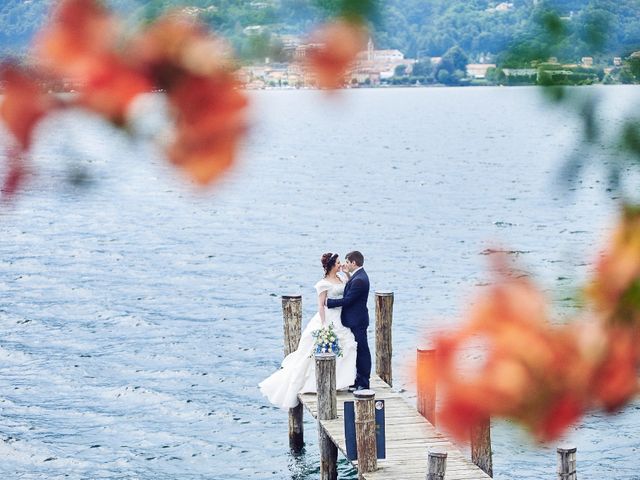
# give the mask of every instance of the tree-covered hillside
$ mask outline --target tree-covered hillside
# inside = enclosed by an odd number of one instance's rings
[[[54,0],[0,0],[0,51],[6,54],[20,54],[27,49],[34,35],[46,20],[54,3]],[[108,4],[127,15],[137,12],[143,3],[136,0],[109,0]]]
[[[473,58],[478,59],[484,54],[498,55],[523,42],[546,41],[548,32],[542,26],[545,12],[554,11],[561,18],[566,47],[557,53],[567,61],[578,59],[583,56],[604,53],[622,53],[640,47],[640,0],[632,0],[512,0],[503,3],[489,0],[389,0],[382,8],[383,23],[377,35],[380,44],[400,49],[411,57],[422,56],[440,56],[450,48],[457,45]],[[599,51],[594,51],[594,36],[603,36]]]
[[[529,51],[542,51],[549,38],[549,25],[545,25],[545,13],[551,9],[558,13],[562,38],[553,54],[565,61],[574,61],[582,56],[623,55],[640,48],[640,0],[512,0],[505,2],[493,0],[378,0],[379,8],[374,21],[374,37],[377,48],[397,48],[409,57],[441,56],[453,46],[458,46],[473,60],[488,58],[508,59],[507,51],[511,51],[516,44]],[[337,8],[338,0],[108,0],[109,5],[133,20],[153,18],[166,9],[189,6],[204,21],[231,40],[242,57],[260,56],[266,40],[282,34],[302,34]],[[0,50],[12,53],[25,51],[33,34],[44,21],[53,0],[4,0],[0,13]]]

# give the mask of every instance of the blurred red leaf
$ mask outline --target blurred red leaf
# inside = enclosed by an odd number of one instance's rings
[[[628,402],[638,391],[638,380],[637,369],[640,353],[640,335],[637,329],[621,327],[608,327],[601,332],[606,336],[607,341],[606,348],[598,362],[595,366],[590,384],[593,403],[609,412],[613,412]]]
[[[0,66],[0,81],[4,86],[4,95],[0,110],[0,115],[9,130],[13,134],[22,150],[27,150],[31,144],[33,130],[38,120],[60,104],[43,90],[41,86],[41,76],[33,70],[10,63],[5,63]]]
[[[113,55],[106,55],[101,57],[101,62],[95,64],[93,70],[87,74],[86,83],[77,103],[100,114],[117,125],[124,125],[128,107],[135,97],[152,89],[152,83],[143,73],[129,66]]]
[[[6,202],[14,196],[24,181],[27,173],[23,151],[19,148],[15,147],[7,150],[7,171],[3,180],[1,192],[2,194],[2,200]]]
[[[432,372],[443,395],[443,404],[440,414],[441,421],[458,439],[467,440],[470,426],[479,424],[486,418],[497,416],[513,419],[528,427],[539,440],[544,441],[557,438],[567,426],[576,421],[585,409],[588,377],[580,358],[578,344],[568,328],[550,326],[545,308],[544,298],[530,283],[522,279],[503,279],[495,285],[473,306],[465,326],[459,331],[443,335],[436,339],[437,367]],[[483,349],[484,360],[473,362],[464,360],[470,348]]]
[[[58,3],[53,13],[51,20],[37,35],[35,51],[41,64],[63,77],[70,77],[74,80],[83,81],[93,72],[95,68],[103,63],[103,56],[113,53],[118,36],[116,19],[98,0],[63,0]]]
[[[0,65],[0,82],[4,87],[4,93],[2,103],[0,107],[0,117],[16,140],[16,145],[9,147],[6,151],[6,172],[2,184],[2,197],[4,202],[14,196],[25,180],[27,171],[25,163],[25,152],[30,148],[33,138],[33,132],[38,122],[49,112],[61,106],[60,102],[43,91],[41,86],[42,78],[35,70],[19,66],[12,63],[5,63]]]
[[[170,102],[175,111],[177,135],[169,153],[172,162],[182,168],[196,181],[201,184],[207,184],[226,170],[234,160],[239,139],[246,129],[245,109],[247,102],[244,93],[240,91],[234,77],[230,74],[222,72],[215,77],[199,77],[193,76],[185,78],[169,93]]]
[[[527,424],[526,414],[524,423],[531,429],[533,434],[539,441],[546,442],[555,440],[562,436],[568,427],[576,423],[584,413],[585,409],[585,399],[582,394],[578,395],[568,387],[565,390],[556,392],[550,397],[548,402],[541,404],[544,408],[539,417],[533,416]]]
[[[368,37],[367,30],[363,24],[342,19],[326,24],[316,31],[311,40],[316,46],[307,54],[308,66],[316,78],[317,83],[320,88],[334,89],[342,87],[345,81],[345,76],[349,67],[355,59],[358,53],[366,48]]]
[[[36,51],[41,64],[63,80],[72,81],[81,93],[75,103],[94,111],[116,124],[122,125],[130,102],[139,94],[151,90],[152,84],[142,69],[125,61],[124,54],[118,48],[118,20],[106,10],[100,2],[92,0],[65,0],[60,2],[53,15],[51,22],[39,33],[36,44]]]
[[[237,144],[246,129],[246,98],[230,69],[229,52],[218,38],[208,34],[201,25],[177,15],[171,15],[158,21],[144,32],[135,40],[133,50],[135,58],[149,71],[157,85],[165,91],[168,97],[176,129],[175,138],[168,151],[171,161],[182,169],[199,184],[208,184],[229,168],[236,156]]]
[[[132,44],[131,53],[136,62],[144,66],[156,81],[159,88],[165,90],[171,88],[174,81],[179,80],[184,74],[206,77],[215,77],[221,73],[230,71],[233,67],[231,49],[223,40],[207,32],[203,25],[176,13],[157,20],[133,40]]]

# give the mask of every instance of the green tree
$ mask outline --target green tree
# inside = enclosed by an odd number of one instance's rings
[[[631,74],[637,81],[640,80],[640,56],[633,53],[627,61],[628,69]]]
[[[450,71],[460,70],[466,72],[466,67],[469,62],[468,57],[464,51],[458,46],[454,46],[445,53],[442,58],[441,65],[443,65]]]
[[[394,70],[394,76],[399,77],[406,75],[407,65],[397,65]]]
[[[486,75],[486,79],[488,83],[495,85],[501,85],[505,84],[506,78],[504,71],[500,68],[491,67],[487,69]]]
[[[436,77],[440,83],[451,84],[457,84],[460,80],[466,76],[466,67],[468,63],[468,57],[460,47],[454,46],[445,53],[437,67]],[[443,74],[442,72],[446,72],[447,74]]]
[[[412,70],[412,76],[419,76],[428,77],[432,75],[433,69],[432,62],[430,58],[426,58],[419,61],[414,64]]]
[[[452,75],[445,69],[440,69],[437,74],[437,81],[440,83],[445,84],[449,84],[451,80]]]

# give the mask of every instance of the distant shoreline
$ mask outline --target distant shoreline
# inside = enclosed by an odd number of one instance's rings
[[[548,86],[544,85],[529,84],[507,85],[481,84],[459,85],[431,84],[429,85],[387,85],[369,86],[347,87],[336,89],[337,91],[360,90],[377,90],[400,89],[415,89],[432,88],[436,89],[445,88],[459,88],[463,89],[472,88],[521,88],[525,87],[544,88]],[[270,90],[285,91],[298,91],[302,90],[315,91],[333,91],[314,87],[288,87],[270,86],[262,88],[242,88],[242,90],[249,91],[266,91]],[[573,87],[606,87],[627,86],[631,87],[638,86],[637,84],[629,84],[617,83],[611,84],[597,83],[586,85],[554,85],[552,86]]]
[[[414,89],[419,89],[462,88],[518,88],[527,87],[544,88],[548,85],[526,84],[507,85],[495,84],[478,84],[456,85],[434,84],[428,84],[424,85],[384,85],[348,87],[339,88],[335,90],[323,89],[315,87],[310,87],[266,86],[262,88],[252,88],[242,87],[239,89],[247,92],[256,91],[324,91],[328,92],[335,91],[362,90]],[[638,84],[609,83],[594,83],[592,84],[579,84],[553,85],[551,86],[572,87],[593,87],[638,86]],[[48,90],[52,94],[60,94],[71,95],[79,93],[82,90],[69,89],[71,90]],[[145,93],[164,93],[164,90],[153,90]],[[5,94],[4,89],[0,89],[0,96]]]

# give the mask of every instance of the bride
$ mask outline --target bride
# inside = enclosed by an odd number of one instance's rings
[[[330,309],[325,306],[326,298],[342,298],[345,285],[338,273],[342,267],[337,254],[324,253],[321,260],[325,275],[315,286],[318,298],[318,311],[309,322],[302,333],[297,350],[291,353],[283,360],[281,368],[259,384],[261,393],[268,398],[271,403],[283,409],[293,408],[298,405],[299,401],[297,397],[298,393],[316,392],[315,368],[313,331],[332,324],[342,351],[342,356],[336,357],[336,389],[345,389],[354,383],[356,372],[356,357],[357,347],[352,331],[341,324],[341,308],[334,308]]]

